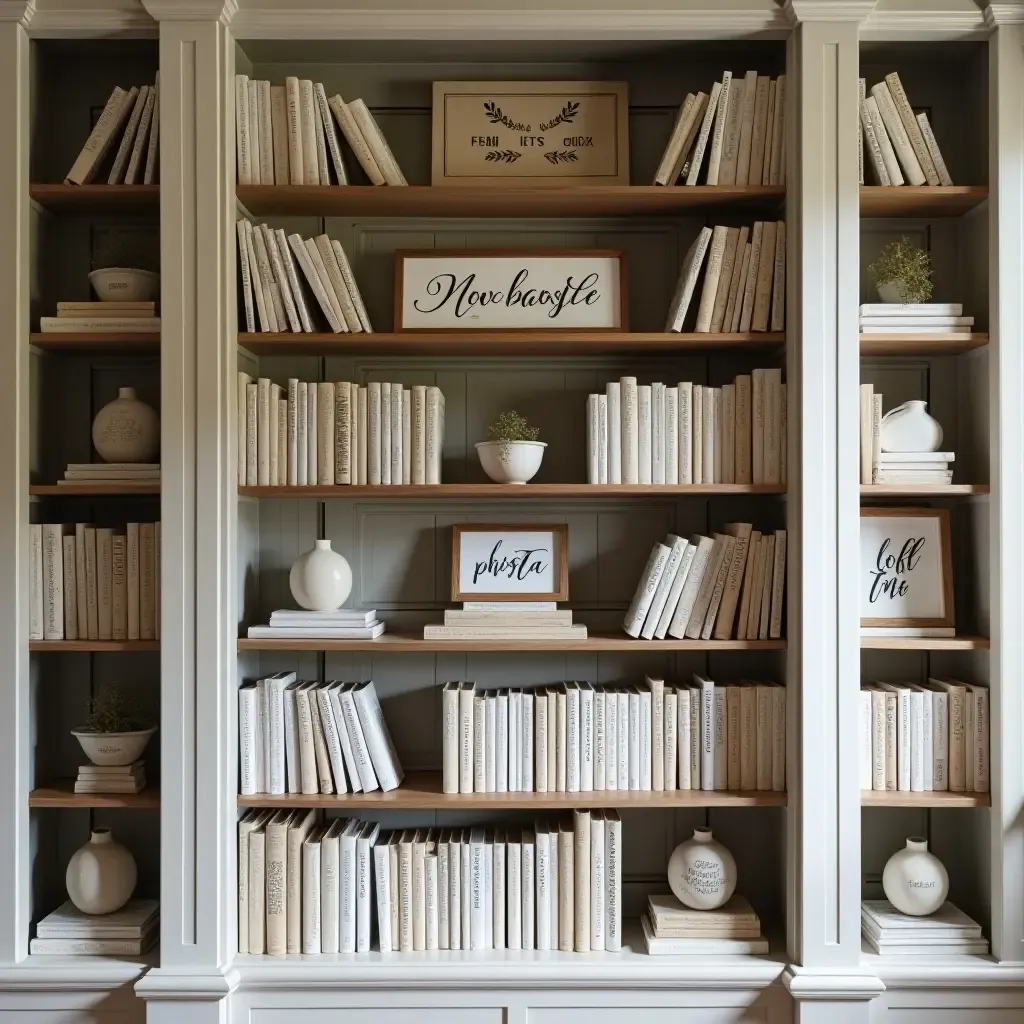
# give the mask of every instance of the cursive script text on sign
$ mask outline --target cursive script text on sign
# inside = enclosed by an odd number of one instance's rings
[[[541,576],[547,569],[550,563],[550,551],[544,548],[528,549],[514,549],[510,555],[501,552],[503,542],[499,539],[492,548],[487,559],[476,561],[473,573],[473,584],[477,583],[483,578],[518,580],[526,580],[532,575]]]
[[[869,596],[869,602],[874,603],[884,596],[890,599],[905,597],[909,590],[910,582],[908,576],[916,567],[920,561],[925,544],[925,537],[909,537],[904,541],[898,554],[894,554],[890,549],[890,539],[886,538],[879,547],[871,574],[872,579]]]

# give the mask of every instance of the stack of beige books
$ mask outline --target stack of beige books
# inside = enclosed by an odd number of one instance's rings
[[[981,926],[948,900],[934,914],[923,916],[909,916],[900,912],[887,900],[863,900],[862,905],[862,935],[869,949],[881,955],[986,955],[989,950],[988,941],[983,937]]]
[[[40,317],[40,332],[47,333],[139,333],[159,331],[161,323],[155,301],[113,301],[76,301],[58,302],[56,317]]]
[[[90,764],[80,765],[75,785],[75,792],[86,794],[131,794],[140,792],[146,785],[146,779],[144,761],[140,759],[131,764],[122,766],[107,766]]]
[[[159,903],[151,899],[132,899],[119,910],[108,914],[90,915],[78,909],[70,900],[41,920],[37,926],[37,937],[30,941],[30,954],[77,955],[135,956],[142,955],[155,944],[159,936]]]
[[[505,602],[501,603],[465,602],[462,609],[446,609],[444,624],[429,624],[424,627],[424,640],[487,640],[491,639],[514,640],[586,640],[587,626],[573,623],[572,609],[558,610],[555,602]]]
[[[688,908],[672,895],[649,895],[647,914],[641,917],[647,951],[651,955],[699,954],[768,954],[769,942],[762,936],[760,920],[744,896],[735,894],[720,908],[705,911]]]

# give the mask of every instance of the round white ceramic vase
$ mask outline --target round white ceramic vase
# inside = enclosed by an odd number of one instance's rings
[[[880,439],[883,452],[930,452],[938,450],[943,438],[942,426],[927,412],[927,403],[922,400],[911,400],[892,409],[882,418]]]
[[[721,906],[727,902],[735,890],[737,877],[735,860],[727,848],[715,840],[710,829],[701,827],[694,830],[693,837],[679,845],[672,853],[668,867],[668,878],[671,889],[680,902],[689,907],[700,910],[710,910]]]
[[[109,914],[121,908],[132,897],[137,881],[137,871],[135,859],[127,849],[114,841],[111,830],[107,828],[97,828],[92,831],[90,840],[72,855],[66,873],[66,885],[69,897],[78,909],[87,914]]]
[[[475,445],[482,467],[489,478],[496,483],[521,485],[526,483],[534,477],[539,470],[547,443],[534,441],[484,441]]]
[[[159,449],[159,417],[151,407],[137,398],[134,388],[122,386],[119,390],[119,397],[103,407],[95,417],[92,428],[92,440],[97,452],[106,462],[142,463],[153,461]]]
[[[293,564],[290,571],[289,582],[292,595],[301,608],[314,611],[332,611],[341,607],[350,594],[352,587],[352,572],[347,560],[331,548],[331,541],[327,539],[317,539],[314,548],[300,556]]]
[[[948,891],[948,874],[940,860],[929,852],[926,839],[919,837],[911,837],[906,840],[906,847],[893,855],[885,865],[882,882],[885,895],[895,908],[902,913],[914,916],[925,916],[936,912],[945,902]]]

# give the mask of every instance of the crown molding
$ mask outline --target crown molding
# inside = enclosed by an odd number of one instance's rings
[[[990,29],[1005,25],[1015,25],[1024,24],[1024,3],[1019,2],[1006,2],[990,4],[984,9],[984,23]]]
[[[225,25],[231,24],[238,11],[237,0],[141,0],[147,12],[155,21],[196,22],[206,22],[215,21]]]
[[[50,3],[45,0],[29,0],[23,3],[12,0],[0,0],[0,21],[15,20],[6,16],[5,10],[23,8],[27,13],[21,20],[33,38],[153,37],[157,35],[157,26],[139,0],[88,0],[63,6],[60,0]]]
[[[73,964],[56,967],[46,963],[52,957],[30,956],[21,962],[0,964],[0,993],[58,993],[114,992],[134,983],[150,969],[148,963],[112,960],[103,963]]]
[[[217,1002],[231,995],[239,985],[238,973],[232,968],[212,968],[181,966],[153,968],[135,984],[134,992],[139,998],[148,1001],[197,1002]]]
[[[0,0],[0,23],[9,23],[14,22],[20,24],[23,28],[28,29],[35,13],[35,5],[34,0]]]
[[[784,9],[788,22],[793,25],[809,21],[842,22],[862,22],[870,16],[875,8],[877,0],[786,0]]]
[[[899,40],[904,39],[918,41],[971,39],[985,36],[988,31],[985,13],[979,7],[967,6],[956,10],[938,6],[932,9],[876,11],[865,20],[861,27],[861,38],[869,40]]]

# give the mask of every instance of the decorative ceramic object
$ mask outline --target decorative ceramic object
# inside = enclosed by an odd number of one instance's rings
[[[106,827],[92,830],[90,841],[74,853],[69,862],[66,874],[66,885],[69,897],[76,907],[84,913],[97,915],[112,913],[126,904],[135,890],[137,879],[136,862],[129,850],[114,841],[111,830]]]
[[[911,837],[906,840],[906,847],[898,851],[889,859],[884,868],[882,882],[885,895],[895,908],[902,913],[913,916],[925,916],[936,912],[945,902],[948,891],[948,874],[940,860],[929,852],[926,839],[919,837]]]
[[[115,267],[93,270],[88,276],[94,290],[100,301],[126,301],[139,302],[156,300],[159,294],[160,274],[145,270]]]
[[[668,867],[668,880],[673,893],[686,906],[700,910],[711,910],[723,905],[732,895],[736,886],[736,865],[733,857],[726,847],[714,840],[711,829],[701,827],[694,830],[693,838],[682,843],[672,853]]]
[[[332,550],[330,539],[317,539],[313,549],[303,554],[294,562],[290,571],[289,582],[292,595],[301,608],[315,611],[332,611],[341,607],[350,594],[352,586],[352,571],[346,559]]]
[[[876,289],[879,297],[883,303],[901,305],[906,304],[903,297],[906,292],[906,284],[900,280],[890,280],[876,285]]]
[[[123,387],[119,389],[119,397],[102,408],[94,420],[92,428],[93,446],[106,462],[144,463],[153,461],[159,450],[159,417],[152,408],[137,398],[134,388]]]
[[[912,400],[895,407],[883,416],[881,422],[881,447],[884,452],[928,452],[937,451],[942,442],[943,436],[942,426],[927,412],[927,403],[922,400]]]
[[[547,443],[535,441],[484,441],[475,445],[481,465],[488,477],[494,482],[504,484],[525,484],[534,477],[540,468]]]
[[[156,726],[146,729],[122,732],[100,732],[88,730],[72,730],[72,733],[78,740],[85,754],[93,764],[105,766],[121,766],[130,765],[140,757],[150,739],[156,732]]]

